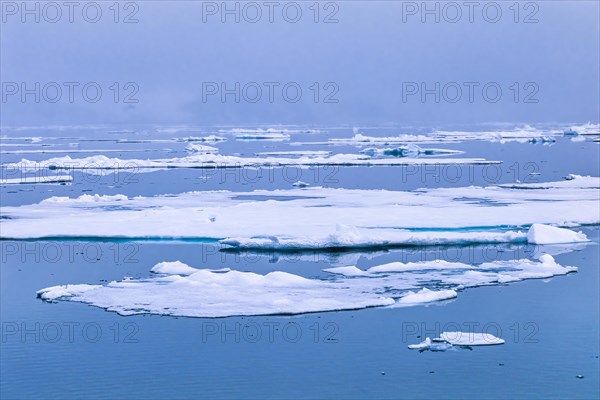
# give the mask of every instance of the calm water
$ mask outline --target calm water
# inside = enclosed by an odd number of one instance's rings
[[[600,320],[599,227],[584,228],[593,243],[555,256],[558,264],[578,266],[578,273],[546,280],[532,280],[504,286],[482,287],[460,292],[456,300],[425,307],[368,309],[358,311],[319,313],[290,317],[260,317],[209,319],[177,318],[152,315],[125,317],[79,303],[43,303],[34,293],[41,288],[66,283],[98,283],[130,277],[146,277],[156,262],[178,260],[196,267],[231,268],[262,273],[281,270],[309,277],[325,277],[321,269],[358,260],[358,266],[362,268],[393,261],[412,261],[437,258],[474,263],[498,259],[531,258],[541,250],[531,246],[486,246],[403,249],[380,252],[279,254],[275,253],[223,253],[211,243],[154,242],[94,242],[2,241],[1,296],[1,398],[141,398],[368,398],[597,398],[600,393],[599,346]],[[561,138],[555,145],[475,142],[455,144],[425,144],[421,146],[465,150],[459,157],[478,157],[503,161],[502,166],[461,166],[459,179],[455,171],[409,167],[350,168],[227,170],[174,170],[132,174],[125,172],[99,177],[75,172],[73,184],[1,186],[2,205],[30,204],[51,196],[78,196],[84,193],[146,195],[217,189],[240,190],[290,188],[294,180],[333,187],[408,190],[420,187],[477,185],[558,180],[569,173],[599,176],[599,143]],[[470,326],[505,338],[506,345],[442,352],[416,352],[406,346],[449,330],[468,330]],[[217,144],[223,154],[309,149],[347,153],[359,151],[354,146],[291,146],[290,142],[321,142],[330,137],[351,137],[351,130],[338,130],[320,134],[297,134],[288,142],[241,142],[233,140]],[[58,139],[46,143],[78,143],[79,149],[130,149],[136,152],[106,153],[109,157],[152,158],[184,156],[187,142],[123,143]],[[156,135],[132,135],[85,132],[87,139],[162,138]],[[2,154],[2,162],[18,161],[22,158],[44,160],[61,154]],[[83,136],[70,132],[30,132],[31,136]],[[398,132],[382,130],[366,133],[391,136]],[[195,132],[184,132],[176,136],[201,136]]]

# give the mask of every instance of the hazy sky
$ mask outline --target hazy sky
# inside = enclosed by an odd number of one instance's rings
[[[121,2],[117,9],[112,1],[76,2],[71,10],[60,1],[51,6],[34,2],[27,3],[28,14],[20,2],[2,2],[1,36],[2,125],[93,124],[357,124],[448,125],[492,122],[535,123],[599,122],[600,64],[599,1],[586,1],[490,2],[426,2],[427,14],[420,2],[385,1],[291,2],[237,2],[153,1]]]

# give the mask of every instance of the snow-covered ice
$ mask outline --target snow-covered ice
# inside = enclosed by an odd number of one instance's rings
[[[86,303],[125,315],[148,313],[165,315],[197,317],[221,317],[241,315],[299,314],[303,313],[358,309],[379,306],[415,306],[454,298],[460,290],[470,287],[498,284],[536,278],[547,278],[576,271],[576,267],[564,267],[556,263],[551,256],[545,255],[539,261],[525,260],[497,261],[473,266],[469,269],[450,269],[444,268],[424,274],[417,269],[410,271],[377,273],[363,272],[355,266],[332,269],[334,279],[311,279],[281,271],[273,271],[264,275],[227,269],[196,269],[178,261],[159,263],[150,269],[154,276],[137,279],[128,278],[103,285],[81,284],[59,285],[39,290],[36,295],[46,301],[73,301]],[[473,337],[444,338],[449,342],[455,344],[490,344],[490,339],[486,337],[484,343],[479,336]]]
[[[4,168],[36,171],[47,168],[73,170],[85,170],[90,174],[96,172],[101,175],[102,170],[117,170],[134,169],[138,172],[147,172],[155,169],[178,168],[236,168],[266,166],[295,166],[299,167],[322,166],[391,166],[414,165],[483,165],[498,164],[498,161],[492,161],[479,158],[373,158],[367,155],[353,154],[337,154],[329,156],[273,157],[249,157],[215,154],[199,154],[195,153],[184,157],[160,159],[132,159],[110,158],[103,155],[98,155],[81,158],[72,158],[68,156],[52,158],[41,161],[23,159],[17,162],[2,164]]]
[[[9,218],[2,221],[1,237],[6,239],[55,237],[184,238],[221,240],[222,244],[241,249],[301,250],[306,249],[384,247],[406,245],[449,245],[454,244],[527,242],[527,230],[530,225],[542,223],[558,226],[573,226],[600,223],[598,178],[576,178],[565,183],[548,183],[541,189],[534,188],[525,190],[495,186],[427,189],[407,191],[337,189],[310,187],[271,191],[261,190],[250,192],[209,191],[149,197],[103,196],[84,195],[77,198],[53,197],[36,204],[2,208],[2,215]]]

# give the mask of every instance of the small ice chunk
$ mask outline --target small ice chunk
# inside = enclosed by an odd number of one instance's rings
[[[456,331],[454,332],[442,332],[440,335],[440,339],[444,340],[453,345],[464,346],[494,345],[504,344],[506,342],[504,340],[493,335],[488,333],[464,332],[460,332]]]
[[[310,186],[310,184],[302,181],[297,181],[293,183],[292,186],[297,187],[303,188],[304,187]]]
[[[161,274],[186,275],[190,275],[200,270],[189,266],[179,261],[175,261],[173,262],[161,262],[152,267],[150,271],[154,273]]]
[[[191,153],[206,154],[214,154],[219,152],[219,149],[215,147],[196,143],[191,143],[186,146],[186,150]]]
[[[452,348],[453,346],[445,340],[438,338],[431,340],[428,336],[425,340],[420,343],[408,346],[409,349],[417,349],[421,351],[429,350],[432,351],[445,351]]]
[[[555,244],[572,243],[587,242],[589,241],[586,235],[581,232],[575,232],[571,230],[542,224],[533,224],[530,228],[527,234],[527,239],[530,244]]]
[[[408,346],[409,349],[426,349],[430,347],[431,343],[431,340],[428,336],[425,340],[417,344],[413,344]]]

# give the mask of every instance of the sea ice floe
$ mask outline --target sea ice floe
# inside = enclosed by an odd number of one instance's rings
[[[519,231],[476,232],[462,231],[417,231],[398,229],[368,228],[366,229],[347,226],[338,224],[334,233],[323,236],[316,235],[302,236],[273,236],[243,237],[232,237],[220,240],[221,244],[241,249],[295,250],[324,249],[373,248],[382,247],[405,246],[447,245],[451,244],[514,243],[526,242],[526,233]]]
[[[570,127],[569,129],[569,133],[572,133],[580,135],[600,135],[600,124],[593,124],[589,122],[588,123],[580,125],[575,125]],[[567,133],[565,130],[565,134]]]
[[[470,332],[442,332],[439,338],[431,339],[428,337],[423,341],[417,344],[413,344],[408,346],[409,349],[416,349],[422,351],[426,350],[435,351],[444,351],[452,349],[455,346],[466,346],[468,347],[475,346],[498,345],[506,343],[504,340],[488,333]]]
[[[600,223],[598,178],[575,178],[563,186],[558,183],[548,183],[544,189],[531,188],[526,190],[493,186],[489,187],[442,188],[405,191],[338,189],[311,187],[271,191],[261,190],[250,192],[209,191],[147,197],[83,195],[77,198],[53,197],[36,204],[2,208],[1,215],[8,217],[1,222],[0,237],[7,239],[62,237],[130,238],[209,239],[237,249],[265,249],[284,250],[360,248],[374,247],[527,242],[527,230],[531,224],[541,223],[564,227]],[[583,238],[576,235],[577,242]]]
[[[441,141],[486,141],[503,143],[514,142],[522,143],[533,142],[550,142],[556,140],[551,136],[562,136],[563,132],[559,129],[540,130],[529,126],[506,131],[477,131],[473,132],[457,131],[436,131],[432,133],[432,136],[437,138]]]
[[[147,313],[166,315],[197,317],[220,317],[244,315],[295,314],[313,312],[355,309],[393,304],[394,299],[374,293],[362,293],[349,289],[338,283],[305,278],[284,272],[276,271],[264,275],[248,272],[232,271],[219,273],[198,269],[196,273],[184,275],[162,275],[141,280],[126,280],[105,285],[70,285],[50,287],[39,291],[38,296],[45,300],[64,300],[84,302],[124,315]]]
[[[574,174],[567,174],[562,181],[548,182],[524,183],[503,184],[497,185],[504,188],[523,189],[542,189],[565,188],[570,188],[574,189],[583,188],[591,188],[600,189],[600,178],[598,177],[583,176]]]
[[[213,135],[209,135],[207,136],[188,136],[190,137],[177,138],[176,140],[180,141],[191,142],[203,142],[214,143],[224,141],[228,140],[227,139],[227,138],[220,136]]]
[[[276,141],[280,141],[289,140],[290,136],[289,134],[285,133],[268,132],[252,132],[242,133],[236,134],[235,138],[238,140],[261,140]]]
[[[234,128],[227,130],[223,129],[219,130],[220,133],[239,134],[259,135],[272,134],[283,134],[290,135],[288,134],[309,133],[318,133],[321,131],[316,129],[300,129],[278,128],[266,128],[268,129],[260,128]]]
[[[281,151],[259,152],[254,154],[261,157],[268,156],[296,156],[317,157],[326,157],[332,154],[330,151],[322,151],[314,150],[316,151],[306,150],[300,150],[296,151]]]
[[[559,129],[550,129],[542,130],[534,128],[530,126],[504,131],[435,131],[427,135],[403,134],[397,136],[385,137],[369,136],[358,133],[350,138],[338,138],[330,139],[328,143],[332,144],[355,145],[361,146],[368,145],[385,145],[415,143],[455,143],[469,141],[486,141],[503,143],[512,142],[526,143],[529,142],[547,142],[555,140],[552,136],[563,136],[563,130]]]
[[[247,315],[299,314],[303,313],[358,309],[379,306],[414,306],[455,298],[459,290],[469,287],[498,284],[536,278],[545,278],[576,271],[576,267],[564,267],[557,264],[551,256],[545,255],[539,262],[530,260],[499,261],[470,266],[471,270],[442,268],[431,270],[425,275],[420,268],[398,272],[361,273],[357,267],[337,268],[333,279],[311,279],[280,271],[271,272],[264,275],[227,269],[214,270],[193,268],[178,261],[158,263],[151,270],[155,275],[148,278],[134,279],[129,278],[102,285],[71,284],[50,287],[38,291],[37,296],[46,301],[72,301],[86,303],[125,315],[148,313],[165,315],[197,317],[219,317]],[[492,344],[487,337],[484,343],[477,336],[473,339],[466,337],[443,337],[452,344]],[[435,261],[427,263],[430,267]]]
[[[147,172],[158,169],[177,168],[226,168],[294,166],[300,167],[321,166],[391,166],[414,165],[485,165],[498,164],[498,161],[491,161],[479,158],[373,158],[367,155],[355,154],[337,154],[329,156],[317,156],[283,157],[276,156],[266,157],[247,157],[217,154],[196,153],[183,157],[160,159],[132,159],[110,158],[103,155],[99,155],[81,158],[72,158],[68,156],[52,158],[41,161],[23,159],[17,162],[3,164],[2,167],[9,169],[31,170],[35,171],[47,168],[73,170],[85,170],[89,174],[95,173],[102,174],[104,170],[119,170],[134,169],[138,172],[142,171]]]
[[[186,146],[186,150],[191,153],[206,154],[211,154],[218,153],[219,149],[215,147],[211,146],[194,143],[191,143]]]
[[[390,137],[385,137],[369,136],[358,133],[350,138],[336,138],[330,139],[328,143],[332,144],[347,145],[387,145],[411,143],[431,143],[440,142],[437,139],[427,135],[418,135],[406,134]]]
[[[391,148],[367,148],[361,151],[361,153],[373,156],[383,156],[406,157],[413,157],[423,155],[452,155],[464,153],[463,151],[458,150],[427,148],[422,148],[414,144],[410,144]]]
[[[0,178],[0,185],[31,184],[52,184],[61,183],[72,182],[73,178],[69,175],[58,175],[54,176],[47,176],[31,177],[9,178]]]

